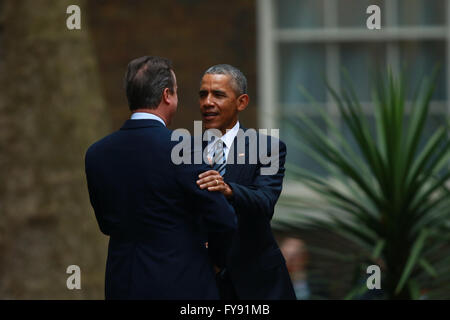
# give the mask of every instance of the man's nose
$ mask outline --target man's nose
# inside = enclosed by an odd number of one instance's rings
[[[213,100],[211,94],[208,94],[203,100],[203,106],[207,107],[208,106],[213,106]]]

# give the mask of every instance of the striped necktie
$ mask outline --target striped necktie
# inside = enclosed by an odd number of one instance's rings
[[[213,170],[214,170],[218,171],[221,176],[223,177],[226,171],[226,159],[224,150],[223,146],[224,142],[220,139],[215,142],[214,148],[213,159]]]

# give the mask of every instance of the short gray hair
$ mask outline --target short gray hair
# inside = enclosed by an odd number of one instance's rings
[[[219,64],[211,67],[207,69],[203,75],[204,76],[207,74],[217,74],[228,75],[232,78],[231,84],[235,92],[238,96],[243,94],[247,94],[247,79],[241,71],[235,67],[228,64]]]

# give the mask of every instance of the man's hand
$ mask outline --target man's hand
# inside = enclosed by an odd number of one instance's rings
[[[199,175],[199,180],[197,180],[197,185],[202,189],[206,188],[210,191],[218,191],[222,193],[226,198],[230,198],[233,194],[232,190],[228,184],[224,182],[222,176],[217,171],[213,170],[209,170]]]

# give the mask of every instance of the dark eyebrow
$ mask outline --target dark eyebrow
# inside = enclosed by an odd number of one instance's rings
[[[225,95],[227,94],[223,91],[219,90],[213,90],[213,92],[212,90],[213,94],[218,95]]]
[[[218,90],[212,90],[212,93],[215,95],[221,95],[226,96],[226,93],[224,91]],[[200,90],[199,93],[200,96],[208,93],[208,90]]]

